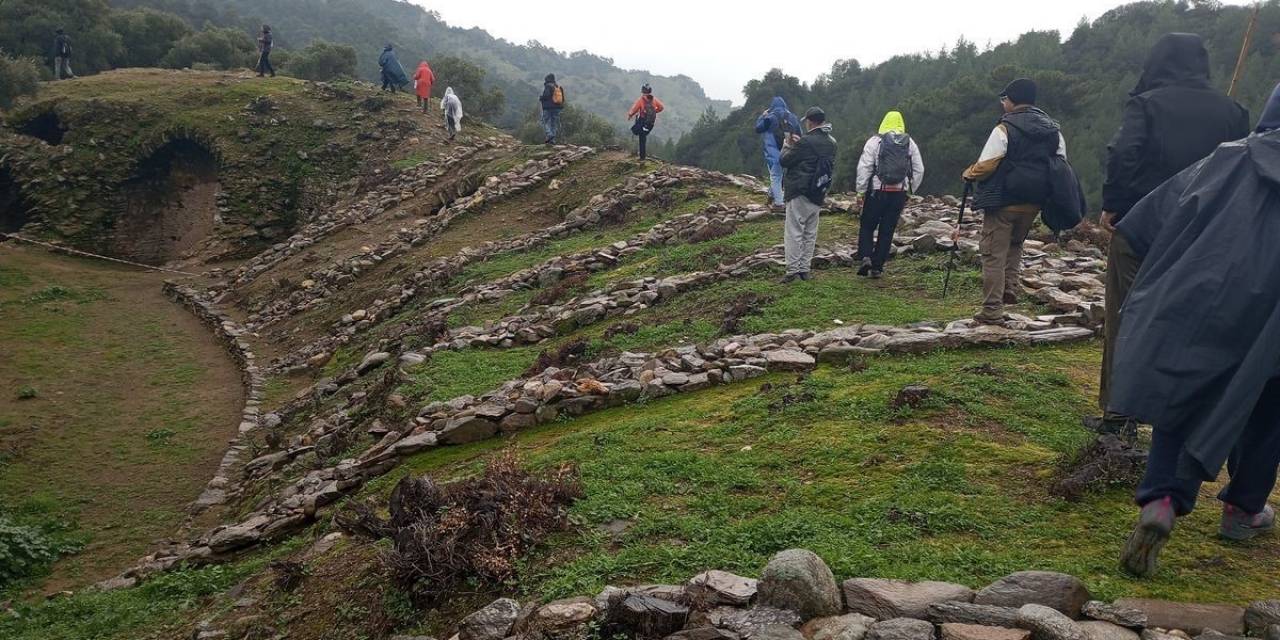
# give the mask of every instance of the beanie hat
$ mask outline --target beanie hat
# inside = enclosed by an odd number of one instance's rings
[[[1000,95],[1000,97],[1009,99],[1012,103],[1020,105],[1032,105],[1036,104],[1037,96],[1037,86],[1035,82],[1026,78],[1019,78],[1010,83]]]
[[[822,123],[825,122],[825,112],[820,108],[815,106],[808,109],[805,114],[805,119],[818,123]]]

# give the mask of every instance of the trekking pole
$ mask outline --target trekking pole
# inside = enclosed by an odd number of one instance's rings
[[[960,207],[959,217],[957,223],[957,235],[950,250],[950,254],[944,280],[943,298],[947,297],[949,290],[949,284],[952,273],[954,269],[959,245],[958,238],[964,219],[964,213],[973,189],[973,182],[966,181],[963,195]]]
[[[1255,3],[1253,11],[1245,32],[1242,47],[1231,79],[1228,96],[1234,99],[1236,95],[1239,81],[1242,75],[1258,19],[1260,10],[1260,3]]]

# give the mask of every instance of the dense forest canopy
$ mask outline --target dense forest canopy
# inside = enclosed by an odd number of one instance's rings
[[[678,142],[674,158],[681,162],[731,172],[764,174],[760,137],[754,133],[753,122],[774,95],[783,95],[797,113],[812,104],[822,105],[833,123],[839,144],[836,185],[840,190],[856,190],[854,171],[863,145],[889,109],[903,111],[909,132],[920,145],[928,171],[922,193],[959,193],[961,171],[974,160],[1000,113],[996,95],[1011,79],[1028,75],[1040,84],[1041,106],[1062,123],[1071,159],[1086,186],[1093,209],[1099,207],[1106,146],[1119,124],[1122,107],[1138,79],[1149,49],[1165,32],[1193,32],[1203,36],[1209,48],[1215,86],[1227,90],[1252,9],[1209,2],[1162,1],[1126,4],[1089,23],[1083,21],[1064,42],[1057,32],[1031,32],[984,51],[963,39],[950,49],[935,53],[896,56],[881,64],[864,68],[855,60],[837,61],[828,72],[809,85],[775,70],[745,86],[746,106],[730,113],[707,112],[695,128]],[[1269,0],[1262,8],[1236,97],[1255,118],[1280,76],[1280,0]]]

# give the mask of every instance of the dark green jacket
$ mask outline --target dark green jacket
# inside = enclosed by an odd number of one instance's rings
[[[796,144],[784,148],[780,157],[780,164],[785,170],[783,182],[784,198],[787,202],[801,195],[807,196],[813,181],[814,174],[821,159],[826,158],[834,162],[836,155],[836,140],[830,136],[831,123],[825,123],[805,134]]]

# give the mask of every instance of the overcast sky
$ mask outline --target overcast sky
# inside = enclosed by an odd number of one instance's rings
[[[585,50],[613,59],[619,67],[648,70],[662,75],[687,74],[699,82],[711,97],[742,103],[741,88],[776,66],[808,83],[838,59],[855,58],[865,65],[880,62],[897,54],[938,50],[963,36],[982,48],[1011,39],[1028,30],[1060,30],[1066,38],[1084,16],[1091,20],[1124,2],[1113,0],[1030,0],[1020,3],[1003,0],[909,0],[869,2],[865,0],[822,0],[815,2],[736,0],[539,0],[480,0],[462,1],[410,0],[438,12],[450,25],[483,28],[493,35],[519,44],[534,40],[563,51]]]

